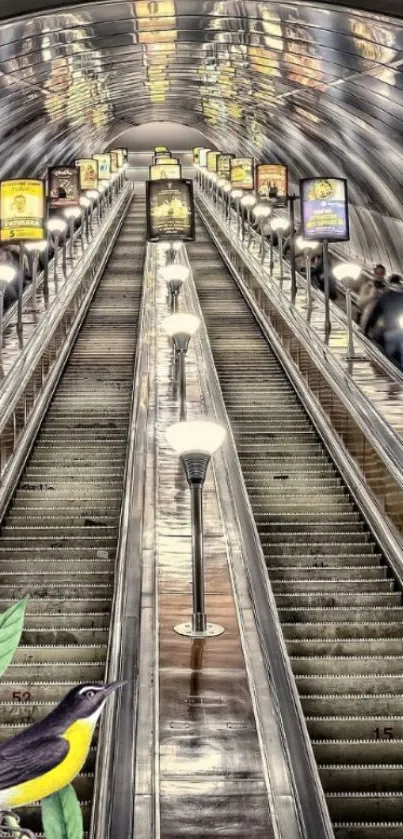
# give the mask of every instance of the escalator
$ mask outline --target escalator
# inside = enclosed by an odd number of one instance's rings
[[[98,683],[104,679],[119,522],[133,381],[145,244],[145,215],[143,199],[136,199],[129,208],[115,245],[42,426],[23,475],[1,528],[0,541],[0,607],[2,611],[12,602],[29,593],[26,622],[21,645],[0,684],[0,742],[46,715],[71,687],[81,682]],[[86,830],[90,820],[95,754],[94,745],[87,764],[75,784],[83,809]],[[40,834],[41,828],[39,806],[21,809],[22,825]]]
[[[234,281],[202,225],[198,222],[196,242],[188,245],[188,254],[225,402],[276,601],[283,632],[337,839],[403,839],[403,599],[388,565],[309,418]]]

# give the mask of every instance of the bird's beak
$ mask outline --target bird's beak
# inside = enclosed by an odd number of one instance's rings
[[[116,681],[118,682],[113,682],[107,685],[105,685],[104,692],[106,696],[114,692],[114,691],[127,684],[127,681]]]

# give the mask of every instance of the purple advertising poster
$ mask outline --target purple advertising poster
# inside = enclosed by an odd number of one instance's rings
[[[349,227],[347,181],[341,178],[328,178],[323,177],[300,180],[302,235],[307,239],[315,240],[340,241],[349,240]]]

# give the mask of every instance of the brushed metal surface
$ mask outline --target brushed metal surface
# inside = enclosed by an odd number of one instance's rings
[[[242,837],[247,831],[254,837],[273,837],[264,769],[240,636],[240,631],[228,568],[228,550],[222,523],[213,471],[209,468],[204,494],[206,601],[207,619],[225,626],[225,635],[201,641],[180,636],[172,630],[175,624],[185,621],[191,614],[191,554],[190,497],[185,475],[176,455],[169,447],[165,435],[167,426],[178,419],[179,402],[172,394],[172,348],[159,325],[168,312],[165,283],[158,276],[156,295],[156,341],[157,363],[156,428],[156,514],[155,523],[158,613],[158,682],[159,688],[156,748],[158,752],[157,783],[159,794],[159,824],[161,836],[208,836]],[[198,366],[192,341],[187,356],[188,418],[205,418],[205,407],[201,392]],[[186,305],[182,295],[180,306]]]
[[[250,153],[263,160],[282,159],[290,166],[292,180],[319,172],[342,173],[348,178],[353,206],[351,254],[365,252],[370,262],[382,258],[397,269],[402,256],[402,206],[399,193],[403,184],[402,147],[402,54],[403,32],[400,7],[392,0],[377,8],[377,15],[333,4],[262,2],[255,0],[169,0],[154,2],[120,0],[67,4],[50,0],[16,0],[16,4],[2,3],[1,17],[13,16],[24,10],[27,16],[2,23],[0,35],[0,89],[2,158],[0,176],[43,173],[48,163],[103,149],[108,144],[116,144],[126,128],[150,121],[172,120],[202,129],[208,142],[229,151]],[[353,6],[372,5],[376,0],[356,0]],[[31,13],[41,8],[43,15]]]

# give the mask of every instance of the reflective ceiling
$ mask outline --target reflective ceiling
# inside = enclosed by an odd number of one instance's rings
[[[226,150],[251,152],[260,160],[281,160],[289,164],[294,181],[304,174],[343,174],[349,178],[353,203],[378,209],[385,214],[403,218],[400,193],[403,185],[403,20],[325,4],[197,0],[135,0],[131,3],[115,1],[91,3],[3,23],[0,29],[1,176],[40,173],[49,162],[68,162],[80,153],[100,151],[128,127],[155,120],[173,120],[202,129],[208,141]]]

